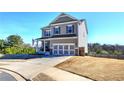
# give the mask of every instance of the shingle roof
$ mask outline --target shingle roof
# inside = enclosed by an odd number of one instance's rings
[[[40,29],[49,29],[50,27],[51,26],[46,26],[42,28]]]
[[[66,22],[74,21],[78,21],[78,19],[71,17],[71,16],[64,13],[61,13],[54,21],[49,24],[53,24]]]
[[[63,16],[67,14],[64,13],[62,13],[58,16]]]
[[[60,23],[73,21],[78,21],[75,19],[73,19],[67,16],[63,16],[65,17],[61,17],[59,18],[55,21],[50,24]]]

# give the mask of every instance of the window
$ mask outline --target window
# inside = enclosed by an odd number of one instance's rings
[[[54,52],[53,50],[54,55],[57,55],[58,53],[58,45],[54,45],[53,48],[54,46]]]
[[[58,26],[57,25],[54,29],[54,34],[60,34],[60,27]]]
[[[65,44],[64,49],[67,49],[68,51],[68,45],[66,45]]]
[[[68,50],[64,50],[64,55],[68,55]]]
[[[57,55],[57,50],[54,50],[54,55]]]
[[[44,36],[50,36],[50,30],[45,30],[44,32]]]
[[[59,45],[59,49],[63,49],[63,46],[61,45]]]
[[[74,49],[74,45],[70,45],[70,49]]]
[[[69,48],[68,45],[64,45],[64,55],[68,55],[69,54],[68,49]]]
[[[66,32],[69,33],[74,33],[74,25],[67,25],[66,28]]]
[[[70,51],[70,55],[74,55],[74,51]]]
[[[57,49],[57,45],[56,46],[55,44],[54,49]]]
[[[63,55],[63,50],[59,50],[59,55]]]

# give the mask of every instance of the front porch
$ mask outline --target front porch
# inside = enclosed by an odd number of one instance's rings
[[[34,39],[36,40],[32,40],[32,46],[37,50],[35,51],[39,54],[43,54],[48,53],[50,54],[51,49],[50,48],[50,40],[46,40],[38,39]]]
[[[77,38],[70,38],[72,39],[68,38],[60,38],[62,39],[58,38],[60,39],[37,39],[36,42],[35,46],[36,44],[35,49],[36,47],[36,52],[40,54],[50,55],[54,55],[59,56],[57,55],[61,56],[76,55],[78,55],[78,49]]]

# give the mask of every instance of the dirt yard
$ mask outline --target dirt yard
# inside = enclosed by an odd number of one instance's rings
[[[85,57],[75,56],[58,65],[56,67],[70,72],[83,76],[89,78],[93,80],[102,80],[109,81],[120,80],[124,80],[124,60],[113,59],[105,58],[91,57],[87,56]]]

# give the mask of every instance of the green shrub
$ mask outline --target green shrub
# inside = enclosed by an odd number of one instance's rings
[[[123,53],[124,52],[120,51],[115,50],[113,54],[116,55],[122,55]]]
[[[24,48],[18,47],[8,47],[10,48],[5,48],[4,53],[7,54],[34,54],[35,53],[35,49],[31,47],[25,47],[27,48],[23,47]]]
[[[108,55],[109,53],[107,51],[103,50],[102,49],[101,54],[103,54]]]

